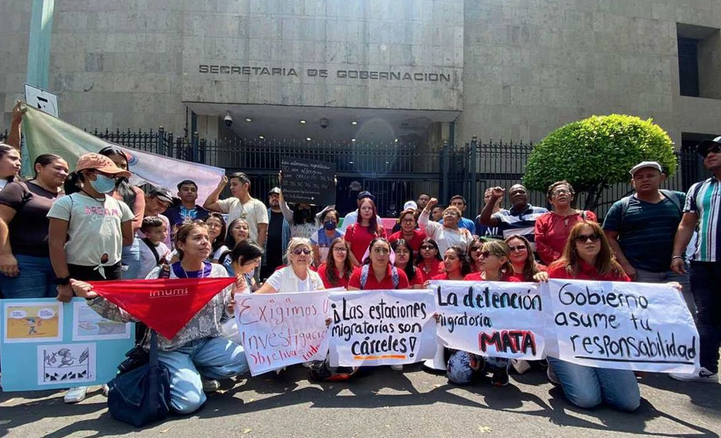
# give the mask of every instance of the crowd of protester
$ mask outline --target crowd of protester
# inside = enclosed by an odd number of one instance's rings
[[[394,231],[384,229],[373,194],[364,190],[357,196],[357,209],[342,218],[333,207],[286,202],[279,186],[269,190],[265,202],[252,196],[251,180],[243,172],[224,176],[202,205],[197,205],[198,185],[190,179],[178,183],[176,195],[165,187],[137,187],[129,184],[128,158],[122,149],[111,147],[81,156],[70,173],[65,158],[50,154],[39,155],[33,165],[34,177],[27,181],[19,179],[20,155],[16,147],[0,144],[0,283],[4,299],[54,297],[66,303],[74,296],[87,297],[90,306],[104,317],[128,322],[131,315],[95,294],[87,281],[156,278],[169,266],[169,278],[236,277],[236,281],[213,298],[172,340],[159,336],[160,360],[171,373],[171,408],[180,413],[194,412],[205,402],[205,393],[219,389],[219,380],[249,371],[241,348],[222,328],[232,316],[233,295],[241,293],[307,292],[333,288],[356,290],[425,288],[433,280],[525,282],[546,281],[550,278],[678,283],[697,324],[701,341],[699,373],[671,376],[686,381],[717,382],[721,321],[721,228],[721,137],[697,146],[712,177],[692,186],[687,194],[659,189],[665,177],[659,163],[646,161],[628,170],[635,193],[614,203],[601,225],[593,212],[573,208],[575,192],[570,183],[561,180],[548,187],[547,200],[551,210],[530,204],[528,190],[519,183],[508,188],[492,187],[484,192],[484,205],[476,218],[465,218],[467,203],[461,195],[453,196],[445,208],[431,194],[423,193],[405,204]],[[580,366],[551,357],[539,364],[573,404],[587,409],[605,403],[623,411],[635,411],[641,400],[634,372]],[[530,365],[461,351],[444,351],[444,368],[451,383],[467,384],[489,374],[493,386],[508,386],[511,368],[523,373]],[[334,373],[325,363],[311,365],[311,377],[323,380]],[[69,390],[66,401],[82,401],[86,387]],[[229,185],[231,197],[220,200],[221,193]]]

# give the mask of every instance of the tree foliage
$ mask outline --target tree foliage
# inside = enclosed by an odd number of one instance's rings
[[[659,162],[668,176],[674,175],[677,168],[677,159],[674,153],[673,143],[667,133],[650,119],[644,120],[634,116],[613,114],[606,116],[595,116],[568,124],[554,131],[535,146],[528,160],[525,175],[523,181],[527,188],[545,192],[548,186],[554,182],[565,179],[572,185],[577,193],[586,192],[585,209],[595,209],[599,204],[601,191],[613,184],[626,182],[630,180],[629,170],[641,161],[648,160]]]

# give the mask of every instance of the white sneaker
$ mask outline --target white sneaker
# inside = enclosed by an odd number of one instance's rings
[[[81,387],[70,388],[64,396],[64,402],[69,404],[81,402],[85,399],[87,393],[88,387],[83,386]]]
[[[673,373],[669,374],[670,377],[679,381],[692,382],[719,383],[718,373],[712,373],[704,367],[701,367],[698,373],[683,374],[677,373]]]
[[[403,365],[390,365],[391,369],[397,371],[402,371],[403,369]]]

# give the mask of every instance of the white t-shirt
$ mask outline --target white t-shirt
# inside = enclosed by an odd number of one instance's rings
[[[140,249],[140,261],[141,265],[138,278],[143,279],[158,265],[154,254],[147,244],[142,239],[139,243]],[[170,251],[166,244],[160,241],[159,243],[155,244],[155,248],[162,261],[167,255],[169,257]]]
[[[246,203],[242,204],[238,198],[233,197],[216,202],[221,212],[228,214],[228,224],[238,218],[244,219],[248,222],[250,239],[256,242],[258,241],[258,224],[269,224],[268,214],[266,206],[259,200],[252,198]]]
[[[230,250],[229,249],[226,245],[221,245],[211,256],[211,261],[215,260],[219,260],[222,255],[226,252]]]
[[[110,266],[120,262],[122,254],[122,223],[131,221],[135,215],[126,204],[109,196],[105,196],[105,200],[101,201],[81,193],[75,193],[68,196],[63,196],[53,203],[46,217],[69,221],[68,234],[70,238],[65,247],[67,263],[82,266]],[[108,254],[108,261],[102,264],[101,260],[104,254]]]
[[[283,271],[286,269],[293,269],[289,266],[287,267],[276,271],[265,281],[268,283],[278,292],[301,292],[314,291],[314,289],[311,281],[312,275],[309,271],[309,274],[304,280],[297,279],[298,291],[292,291],[282,290],[282,281]]]

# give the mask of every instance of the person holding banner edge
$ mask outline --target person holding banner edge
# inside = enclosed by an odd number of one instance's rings
[[[178,414],[189,414],[195,412],[204,404],[207,398],[204,392],[213,392],[221,387],[217,379],[223,379],[247,373],[249,369],[242,346],[222,337],[220,325],[222,317],[233,318],[233,308],[234,296],[245,283],[240,278],[232,285],[227,287],[213,297],[171,340],[158,334],[159,360],[170,372],[170,406]],[[170,278],[205,278],[228,277],[223,266],[207,262],[211,249],[207,228],[202,222],[181,225],[176,234],[176,248],[181,260],[171,265]],[[104,318],[120,322],[129,322],[133,317],[116,305],[99,296],[88,283],[73,280],[72,287],[77,295],[88,300],[88,305]],[[146,279],[158,278],[163,267],[156,267]],[[257,256],[254,260],[255,266],[260,262]],[[143,348],[148,348],[147,341]]]
[[[640,406],[640,392],[634,371],[590,367],[567,362],[548,355],[547,359],[568,400],[575,405],[582,408],[594,408],[604,402],[618,410],[632,412]],[[607,281],[630,281],[620,264],[614,260],[611,247],[601,227],[596,222],[579,222],[572,228],[561,258],[551,265],[548,272],[549,278]]]

